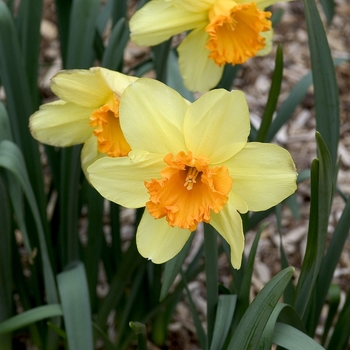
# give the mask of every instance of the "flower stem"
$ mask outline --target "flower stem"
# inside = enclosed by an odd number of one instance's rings
[[[218,301],[218,256],[217,237],[217,233],[215,229],[208,224],[204,224],[204,246],[205,264],[206,280],[207,302],[207,348],[209,350],[212,339],[215,321],[215,317],[216,309]]]

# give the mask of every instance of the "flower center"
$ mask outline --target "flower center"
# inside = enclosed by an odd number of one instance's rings
[[[206,48],[210,50],[209,58],[213,59],[215,63],[221,66],[227,63],[236,64],[241,64],[258,53],[265,45],[265,39],[259,33],[267,31],[271,28],[271,21],[269,20],[271,13],[260,10],[257,6],[255,2],[244,4],[237,3],[232,0],[218,0],[209,12],[209,23],[205,29],[209,36]]]
[[[191,152],[179,152],[176,157],[172,153],[165,156],[164,161],[168,166],[161,171],[162,178],[158,180],[153,179],[149,182],[144,182],[150,196],[150,200],[146,203],[146,207],[152,216],[157,219],[165,217],[171,227],[175,226],[186,229],[195,230],[199,222],[209,222],[211,209],[214,213],[219,213],[228,200],[228,195],[232,186],[232,179],[226,167],[221,166],[209,168],[209,158],[202,156],[194,157]]]
[[[113,97],[104,105],[92,113],[90,117],[90,126],[95,127],[94,134],[97,138],[98,146],[98,151],[112,157],[118,157],[125,156],[132,150],[125,138],[120,126],[119,113],[119,100]]]

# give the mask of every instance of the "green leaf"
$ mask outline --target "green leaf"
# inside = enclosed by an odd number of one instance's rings
[[[58,304],[52,304],[50,305],[46,305],[35,308],[24,312],[11,318],[0,324],[0,334],[4,334],[27,326],[38,321],[45,319],[63,315],[62,307]]]
[[[20,4],[18,14],[16,20],[17,28],[25,66],[32,100],[36,109],[39,104],[38,75],[39,49],[41,36],[40,29],[43,4],[43,0],[32,0],[30,1],[21,1]]]
[[[292,325],[305,333],[305,329],[303,325],[301,320],[295,311],[290,305],[282,303],[278,303],[272,313],[267,323],[261,338],[260,341],[260,345],[259,349],[264,350],[270,350],[273,342],[274,332],[277,320],[283,319],[284,323]]]
[[[167,85],[172,88],[179,92],[182,96],[191,102],[193,102],[194,98],[193,93],[188,90],[185,86],[183,82],[182,76],[181,76],[178,63],[178,58],[175,52],[175,50],[170,50],[167,63]]]
[[[86,69],[92,65],[93,59],[93,45],[95,33],[95,29],[97,25],[97,19],[99,10],[100,2],[99,0],[73,0],[73,1],[70,13],[69,28],[69,32],[67,48],[66,68],[71,69],[77,68]]]
[[[316,309],[315,314],[317,318],[320,316],[327,294],[329,290],[335,269],[338,263],[345,244],[348,238],[350,227],[350,200],[347,200],[345,207],[338,222],[337,226],[336,226],[325,256],[322,262],[316,288],[317,291],[316,296]]]
[[[63,272],[57,275],[57,281],[63,312],[63,316],[67,335],[67,339],[70,350],[79,350],[83,349],[90,350],[94,350],[91,316],[90,304],[88,288],[85,271],[85,269],[82,263],[78,262],[72,266],[69,270]]]
[[[277,303],[293,274],[294,268],[289,267],[283,270],[273,277],[254,299],[243,316],[232,337],[228,346],[228,350],[232,350],[236,349],[245,350],[256,349],[259,343],[262,334],[266,324]]]
[[[323,10],[327,19],[327,24],[330,25],[334,16],[335,12],[335,4],[334,0],[320,0],[320,2],[323,8]]]
[[[192,234],[181,251],[173,258],[169,261],[165,263],[165,267],[164,270],[160,296],[160,301],[162,301],[166,296],[174,281],[176,277],[181,271],[183,263],[186,258],[192,243],[195,234]]]
[[[215,321],[215,316],[218,300],[218,253],[217,236],[217,232],[212,226],[208,224],[204,224],[204,245],[205,265],[206,281],[207,303],[207,346],[210,347],[212,339],[214,329]]]
[[[233,317],[235,310],[237,299],[237,295],[220,295],[219,297],[217,311],[216,313],[213,337],[211,345],[210,350],[222,349],[224,343],[228,334]]]
[[[5,107],[1,101],[0,102],[0,141],[5,140],[13,141],[12,140],[12,135],[11,128],[8,115]]]
[[[190,308],[190,309],[196,329],[198,340],[202,349],[206,349],[207,347],[207,338],[206,336],[200,320],[199,315],[195,306],[190,292],[188,288],[188,284],[184,274],[182,272],[182,280],[183,284],[188,300]]]
[[[6,94],[6,102],[11,124],[14,140],[21,150],[23,154],[30,181],[33,187],[34,193],[38,202],[41,217],[46,218],[46,199],[44,193],[43,184],[42,169],[37,142],[32,137],[29,131],[28,124],[29,116],[34,112],[35,107],[31,98],[32,93],[29,87],[22,53],[12,17],[5,3],[0,0],[0,75]]]
[[[319,156],[319,162],[316,158],[312,163],[311,172],[311,193],[310,216],[306,250],[296,291],[294,301],[295,308],[299,314],[303,319],[310,302],[313,288],[316,282],[317,276],[319,272],[325,248],[326,239],[328,224],[328,217],[330,212],[333,189],[332,191],[333,184],[332,161],[326,145],[323,141],[319,133],[316,133],[316,138]]]
[[[57,303],[58,297],[48,252],[43,229],[39,211],[34,194],[34,193],[29,181],[28,176],[22,155],[20,151],[16,145],[9,141],[5,140],[0,142],[0,166],[10,171],[19,182],[28,202],[35,220],[40,247],[39,251],[40,251],[43,264],[43,270],[46,296],[49,303]]]
[[[273,343],[283,347],[289,350],[306,350],[304,349],[313,350],[324,350],[324,348],[307,335],[295,328],[286,324],[281,323],[277,323],[275,327],[275,331],[273,339]]]
[[[332,284],[330,287],[328,295],[328,305],[329,305],[328,309],[327,318],[324,327],[321,343],[324,345],[326,341],[328,333],[332,326],[333,322],[334,319],[337,313],[340,302],[341,296],[341,290],[340,286],[336,284]]]
[[[340,313],[331,338],[327,348],[331,350],[346,350],[348,342],[350,333],[350,321],[349,323],[350,315],[350,291],[349,289],[345,303]]]
[[[130,32],[127,26],[126,27],[126,22],[125,18],[121,18],[115,25],[109,38],[108,45],[105,50],[102,59],[101,65],[106,68],[114,70],[122,71],[123,56],[125,48],[130,36]]]
[[[314,0],[304,0],[305,15],[309,40],[309,46],[313,79],[316,117],[316,128],[322,136],[329,150],[331,157],[333,167],[335,168],[337,161],[337,151],[339,139],[339,130],[340,124],[338,86],[336,80],[334,67],[325,31]]]
[[[279,44],[277,49],[275,63],[275,69],[273,75],[270,89],[268,98],[262,118],[261,124],[256,137],[255,141],[260,142],[264,142],[266,139],[272,119],[274,113],[276,109],[277,104],[280,93],[282,80],[283,76],[283,55],[282,46]]]
[[[6,187],[2,177],[2,171],[0,171],[0,198],[1,208],[0,213],[1,233],[0,256],[0,323],[12,316],[13,310],[13,303],[12,290],[13,280],[12,276],[13,272],[12,263],[12,249],[11,245],[12,233],[12,226],[11,228],[12,220],[12,213],[9,200],[7,194]],[[3,350],[12,350],[12,338],[10,334],[6,334],[4,335],[0,335],[0,343]]]

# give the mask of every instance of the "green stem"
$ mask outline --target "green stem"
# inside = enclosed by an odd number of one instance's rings
[[[217,235],[217,231],[211,226],[205,223],[204,230],[204,246],[205,264],[206,280],[207,302],[207,349],[209,349],[212,339],[215,321],[215,317],[218,300],[218,258]]]

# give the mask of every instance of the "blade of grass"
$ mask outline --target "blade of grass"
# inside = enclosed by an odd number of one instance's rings
[[[88,288],[86,277],[85,269],[82,263],[78,262],[76,264],[69,266],[69,270],[63,272],[57,275],[57,280],[60,297],[62,305],[63,315],[69,348],[71,350],[94,350],[91,316],[90,304]]]
[[[314,0],[303,0],[309,41],[309,46],[313,79],[316,117],[316,129],[320,132],[329,151],[331,157],[333,168],[335,168],[337,163],[337,151],[339,139],[339,129],[340,125],[338,89],[333,62],[325,31]]]

